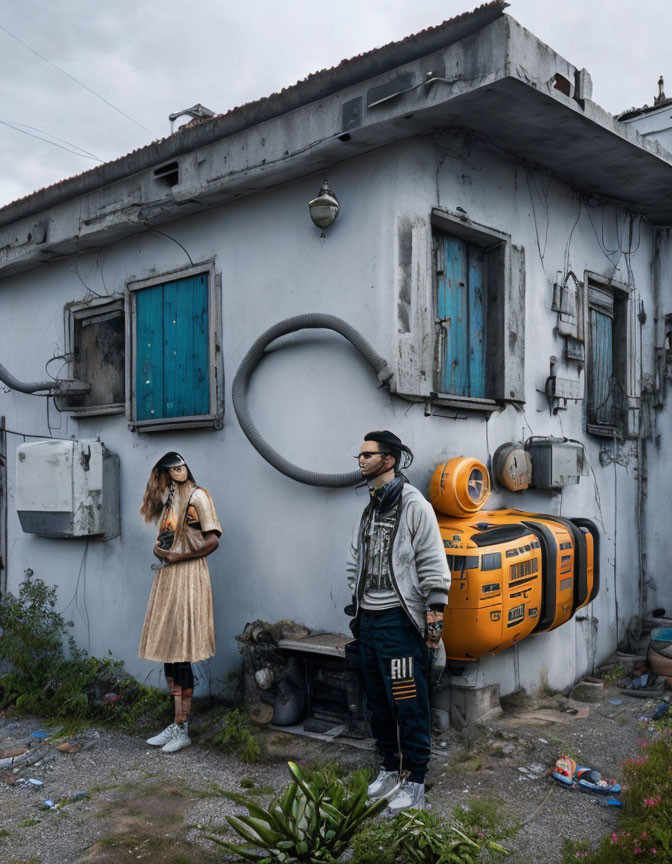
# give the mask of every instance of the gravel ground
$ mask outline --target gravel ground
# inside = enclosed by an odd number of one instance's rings
[[[29,784],[0,782],[0,826],[7,834],[0,836],[0,861],[38,864],[104,864],[128,860],[142,860],[167,864],[215,861],[218,849],[205,835],[224,831],[226,814],[245,811],[219,793],[220,789],[246,793],[240,782],[253,781],[261,799],[287,782],[286,759],[305,760],[337,759],[350,768],[375,765],[375,754],[335,741],[331,743],[264,730],[267,758],[260,765],[250,765],[204,746],[194,746],[170,757],[148,747],[141,738],[102,729],[90,729],[68,740],[86,746],[78,753],[49,752],[51,759],[21,771],[17,776],[42,780],[45,786],[35,789]],[[484,799],[501,801],[500,816],[505,823],[524,825],[506,844],[512,851],[509,864],[556,863],[562,860],[562,838],[598,839],[616,828],[618,808],[597,806],[594,796],[560,788],[542,773],[563,753],[601,771],[604,776],[620,779],[620,762],[637,754],[637,738],[648,734],[639,717],[652,709],[649,702],[620,694],[614,686],[596,704],[573,702],[559,695],[525,702],[485,725],[458,732],[452,730],[436,739],[427,799],[437,814],[450,815],[453,807]],[[44,728],[36,718],[0,718],[0,751],[30,741],[32,732]],[[56,802],[86,790],[88,795],[54,810],[40,808],[46,798]]]

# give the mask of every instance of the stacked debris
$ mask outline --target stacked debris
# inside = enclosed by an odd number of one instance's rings
[[[272,624],[259,620],[246,624],[242,634],[236,637],[243,660],[244,686],[244,698],[253,719],[260,723],[273,723],[277,725],[293,725],[303,719],[306,705],[306,683],[296,658],[289,655],[278,647],[280,640],[288,638],[300,638],[309,635],[308,629],[292,621],[284,620]]]

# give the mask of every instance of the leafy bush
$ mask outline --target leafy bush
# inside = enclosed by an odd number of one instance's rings
[[[623,809],[618,831],[602,839],[598,847],[592,850],[586,842],[566,843],[563,862],[570,863],[582,858],[587,864],[621,864],[672,861],[672,736],[667,732],[651,743],[640,741],[640,757],[630,759],[623,763],[624,780]]]
[[[475,864],[483,859],[484,854],[500,856],[508,854],[507,850],[496,842],[485,830],[473,828],[456,820],[445,822],[428,811],[408,811],[398,814],[393,821],[368,825],[353,839],[353,864],[443,864]]]
[[[3,661],[0,679],[0,707],[15,706],[20,712],[35,713],[45,718],[63,718],[121,723],[137,727],[167,712],[170,704],[168,695],[140,685],[126,673],[122,662],[110,657],[102,659],[90,656],[76,645],[68,630],[71,626],[56,609],[57,596],[56,587],[49,587],[41,580],[28,575],[20,586],[18,597],[8,593],[0,606],[0,657]],[[115,692],[121,698],[110,706],[102,699],[107,692]]]
[[[365,787],[351,794],[346,783],[325,773],[316,772],[310,781],[306,780],[296,763],[288,762],[292,780],[281,795],[273,799],[266,809],[249,799],[244,801],[250,815],[241,817],[227,816],[228,823],[247,843],[242,846],[234,845],[209,834],[210,839],[243,859],[261,864],[319,864],[336,861],[348,846],[352,837],[365,821],[379,813],[388,805],[385,798],[368,805]]]

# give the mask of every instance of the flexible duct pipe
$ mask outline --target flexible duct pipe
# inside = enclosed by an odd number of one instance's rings
[[[25,383],[20,381],[10,374],[6,368],[0,364],[0,381],[11,389],[21,392],[29,394],[39,393],[45,391],[49,394],[60,396],[64,396],[68,395],[75,396],[84,394],[90,391],[91,385],[87,382],[64,379],[41,382]]]
[[[0,365],[0,380],[11,389],[30,394],[42,391],[52,391],[58,388],[57,382],[54,381],[38,383],[24,383],[13,377],[4,366]]]
[[[361,334],[345,321],[333,315],[317,313],[309,313],[281,321],[264,332],[253,344],[242,361],[233,381],[232,394],[234,408],[241,427],[250,442],[260,455],[280,472],[294,480],[308,485],[330,487],[346,487],[362,481],[361,474],[357,471],[340,474],[327,474],[306,470],[294,465],[283,457],[264,440],[254,424],[248,406],[248,387],[252,374],[263,357],[269,344],[281,336],[305,329],[327,329],[340,333],[353,345],[376,372],[380,383],[386,383],[392,375],[387,363],[364,338]]]

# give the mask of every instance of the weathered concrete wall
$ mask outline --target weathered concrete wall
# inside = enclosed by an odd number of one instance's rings
[[[645,443],[646,471],[642,512],[642,530],[645,554],[647,612],[657,608],[665,609],[667,617],[672,617],[672,539],[670,531],[671,499],[669,478],[672,459],[672,339],[666,338],[665,316],[672,315],[672,239],[670,228],[658,231],[658,254],[654,260],[654,294],[649,315],[651,327],[646,326],[649,337],[644,346],[645,374],[656,369],[649,382],[651,393],[648,415],[648,434]]]
[[[423,404],[404,401],[377,387],[374,374],[339,336],[317,332],[289,338],[261,364],[252,382],[250,405],[259,429],[283,455],[302,466],[321,471],[350,471],[363,434],[371,428],[393,428],[417,455],[408,477],[425,493],[435,464],[462,453],[486,460],[500,443],[536,435],[567,436],[585,441],[592,473],[562,493],[495,494],[490,503],[593,518],[602,531],[602,588],[595,602],[569,623],[550,634],[532,637],[510,652],[482,661],[475,675],[482,683],[500,682],[503,694],[520,686],[535,688],[544,676],[553,687],[563,688],[613,651],[631,616],[639,611],[636,459],[628,442],[623,448],[585,434],[582,402],[552,417],[543,393],[551,354],[564,355],[550,303],[556,272],[569,268],[581,276],[586,269],[627,282],[625,255],[608,253],[623,236],[624,214],[605,206],[587,207],[567,186],[457,137],[415,139],[339,164],[328,176],[343,209],[324,241],[309,220],[306,203],[319,189],[320,174],[161,227],[185,246],[194,262],[215,258],[222,280],[222,339],[226,385],[225,423],[222,430],[143,434],[131,433],[122,415],[77,420],[50,410],[52,435],[100,438],[121,457],[122,535],[111,542],[56,541],[23,534],[12,505],[15,479],[14,450],[21,437],[8,435],[9,535],[9,590],[16,590],[26,568],[58,587],[61,606],[73,618],[78,642],[96,655],[111,650],[141,679],[160,684],[160,667],[135,658],[151,578],[153,532],[137,513],[149,469],[163,451],[177,449],[185,455],[197,480],[211,491],[224,529],[220,548],[210,559],[215,598],[218,655],[200,670],[217,691],[238,655],[233,637],[253,618],[295,618],[312,627],[344,630],[344,565],[350,530],[366,501],[364,490],[326,490],[302,486],[275,472],[250,446],[237,423],[229,397],[232,377],[254,338],[280,319],[312,310],[337,314],[359,329],[383,357],[395,358],[398,346],[398,292],[408,265],[399,246],[400,226],[412,222],[427,246],[432,208],[465,209],[473,221],[506,234],[526,252],[526,347],[524,412],[510,407],[488,419],[468,412],[460,419],[425,415]],[[122,291],[125,283],[189,265],[183,250],[164,236],[145,234],[2,281],[0,296],[0,360],[21,379],[41,379],[49,356],[64,349],[63,306],[86,296],[88,288],[101,294]],[[45,398],[1,392],[0,408],[9,429],[34,434],[48,433]],[[638,245],[629,258],[638,296],[651,298],[651,232],[642,222]],[[561,365],[558,374],[576,378],[577,372]],[[431,278],[429,269],[418,276],[418,285]]]

